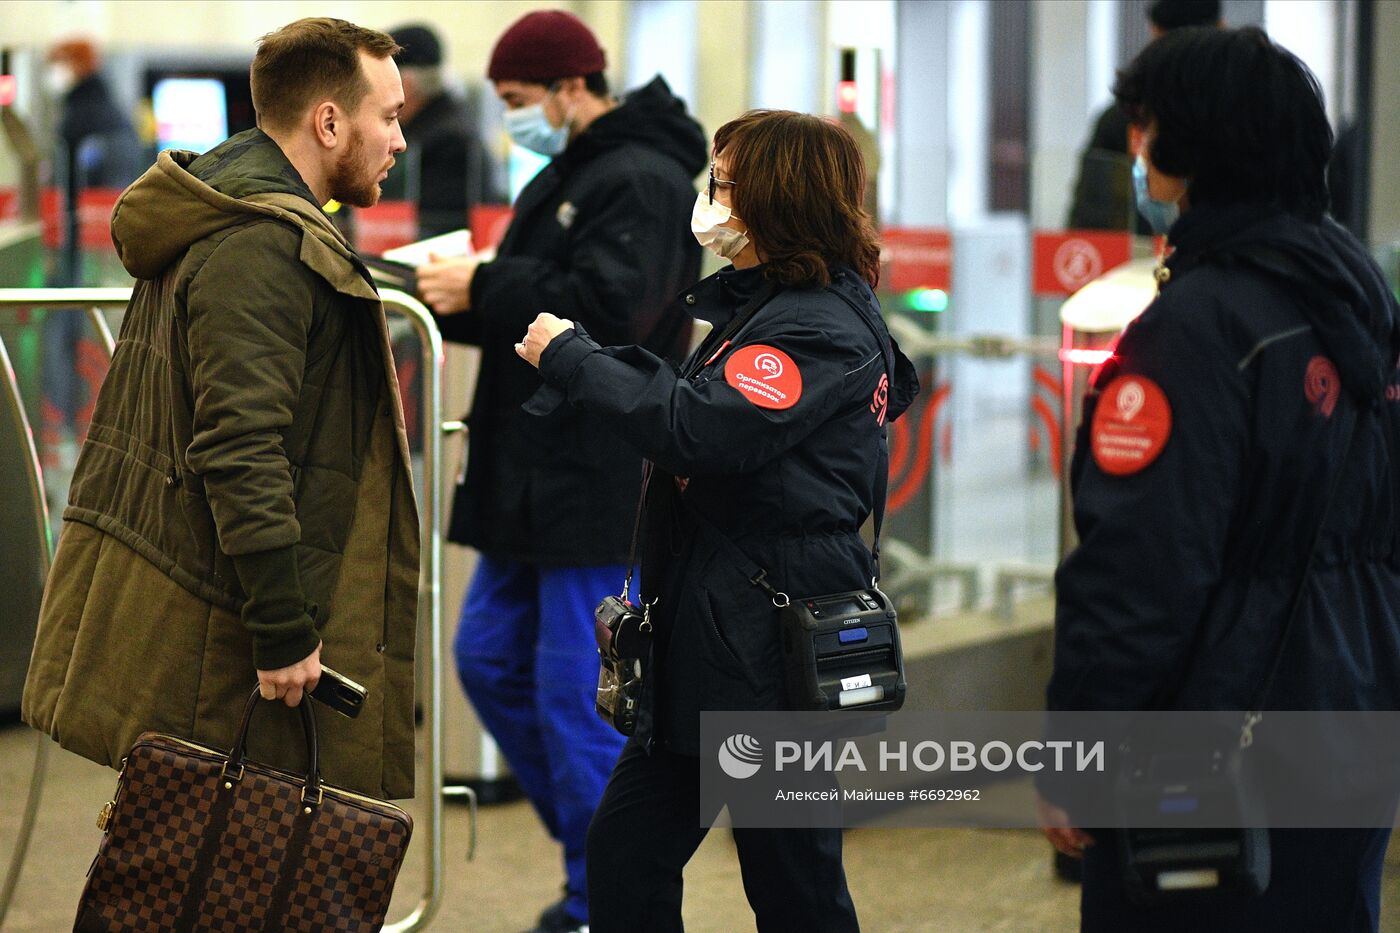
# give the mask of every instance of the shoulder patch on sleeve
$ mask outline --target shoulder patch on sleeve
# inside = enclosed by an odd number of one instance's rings
[[[742,347],[731,354],[724,366],[726,383],[740,392],[751,402],[761,408],[780,410],[790,408],[798,402],[802,393],[802,378],[798,366],[786,353],[774,347],[758,344]]]
[[[1100,469],[1109,475],[1121,476],[1134,474],[1146,468],[1160,455],[1170,436],[1172,425],[1171,409],[1164,392],[1152,379],[1137,375],[1123,375],[1112,380],[1102,391],[1091,426],[1090,437],[1093,456]]]

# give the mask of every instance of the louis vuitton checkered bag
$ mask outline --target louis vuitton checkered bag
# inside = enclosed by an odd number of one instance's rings
[[[247,704],[233,749],[226,754],[167,735],[147,732],[138,739],[124,762],[114,800],[105,806],[98,825],[106,832],[82,893],[74,930],[110,933],[149,933],[153,931],[373,931],[381,928],[412,831],[411,817],[397,806],[320,783],[315,722],[310,702],[300,704],[310,769],[302,777],[245,760],[246,736],[259,695],[255,689]]]

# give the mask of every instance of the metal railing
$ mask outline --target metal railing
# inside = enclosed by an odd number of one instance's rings
[[[421,342],[423,379],[423,500],[420,507],[421,547],[424,563],[421,576],[419,620],[427,622],[427,678],[424,717],[428,823],[427,832],[428,860],[423,893],[414,909],[404,918],[383,928],[393,932],[422,930],[439,909],[443,895],[443,767],[442,763],[443,645],[441,598],[442,556],[442,511],[441,466],[443,433],[461,429],[459,424],[442,422],[442,383],[444,352],[440,333],[427,308],[407,293],[386,289],[380,292],[386,311],[401,313],[413,326]],[[0,312],[17,308],[81,309],[88,314],[110,359],[115,344],[102,309],[124,309],[130,300],[131,288],[23,289],[0,289]],[[32,811],[37,809],[37,795],[49,742],[41,735],[31,790],[24,826],[32,826]],[[47,509],[41,480],[31,492],[47,523]],[[21,849],[10,869],[16,881],[23,861]],[[473,808],[470,848],[475,849],[475,824]],[[4,892],[8,897],[14,883],[7,881]]]
[[[0,395],[0,407],[7,409],[24,450],[24,455],[28,468],[25,472],[29,487],[28,491],[35,501],[36,541],[41,542],[38,565],[43,577],[47,579],[52,553],[52,544],[47,504],[42,486],[42,475],[32,429],[26,415],[16,376],[3,340],[0,338]],[[51,747],[48,736],[36,732],[35,754],[28,791],[19,829],[3,882],[0,886],[0,929],[8,911],[24,865],[37,816]]]

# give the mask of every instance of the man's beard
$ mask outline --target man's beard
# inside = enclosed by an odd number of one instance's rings
[[[369,208],[378,202],[381,193],[377,180],[378,171],[368,177],[364,176],[363,158],[364,142],[363,135],[357,130],[352,130],[347,149],[335,163],[329,182],[331,197],[335,200],[354,207]]]

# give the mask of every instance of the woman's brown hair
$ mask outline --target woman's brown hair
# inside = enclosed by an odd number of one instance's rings
[[[849,265],[874,288],[879,278],[879,241],[871,219],[862,206],[867,171],[854,138],[838,123],[816,116],[788,111],[753,110],[721,126],[714,136],[714,152],[725,155],[731,180],[733,213],[747,226],[748,235],[767,265],[769,277],[792,287],[822,287],[830,283],[830,266]]]

